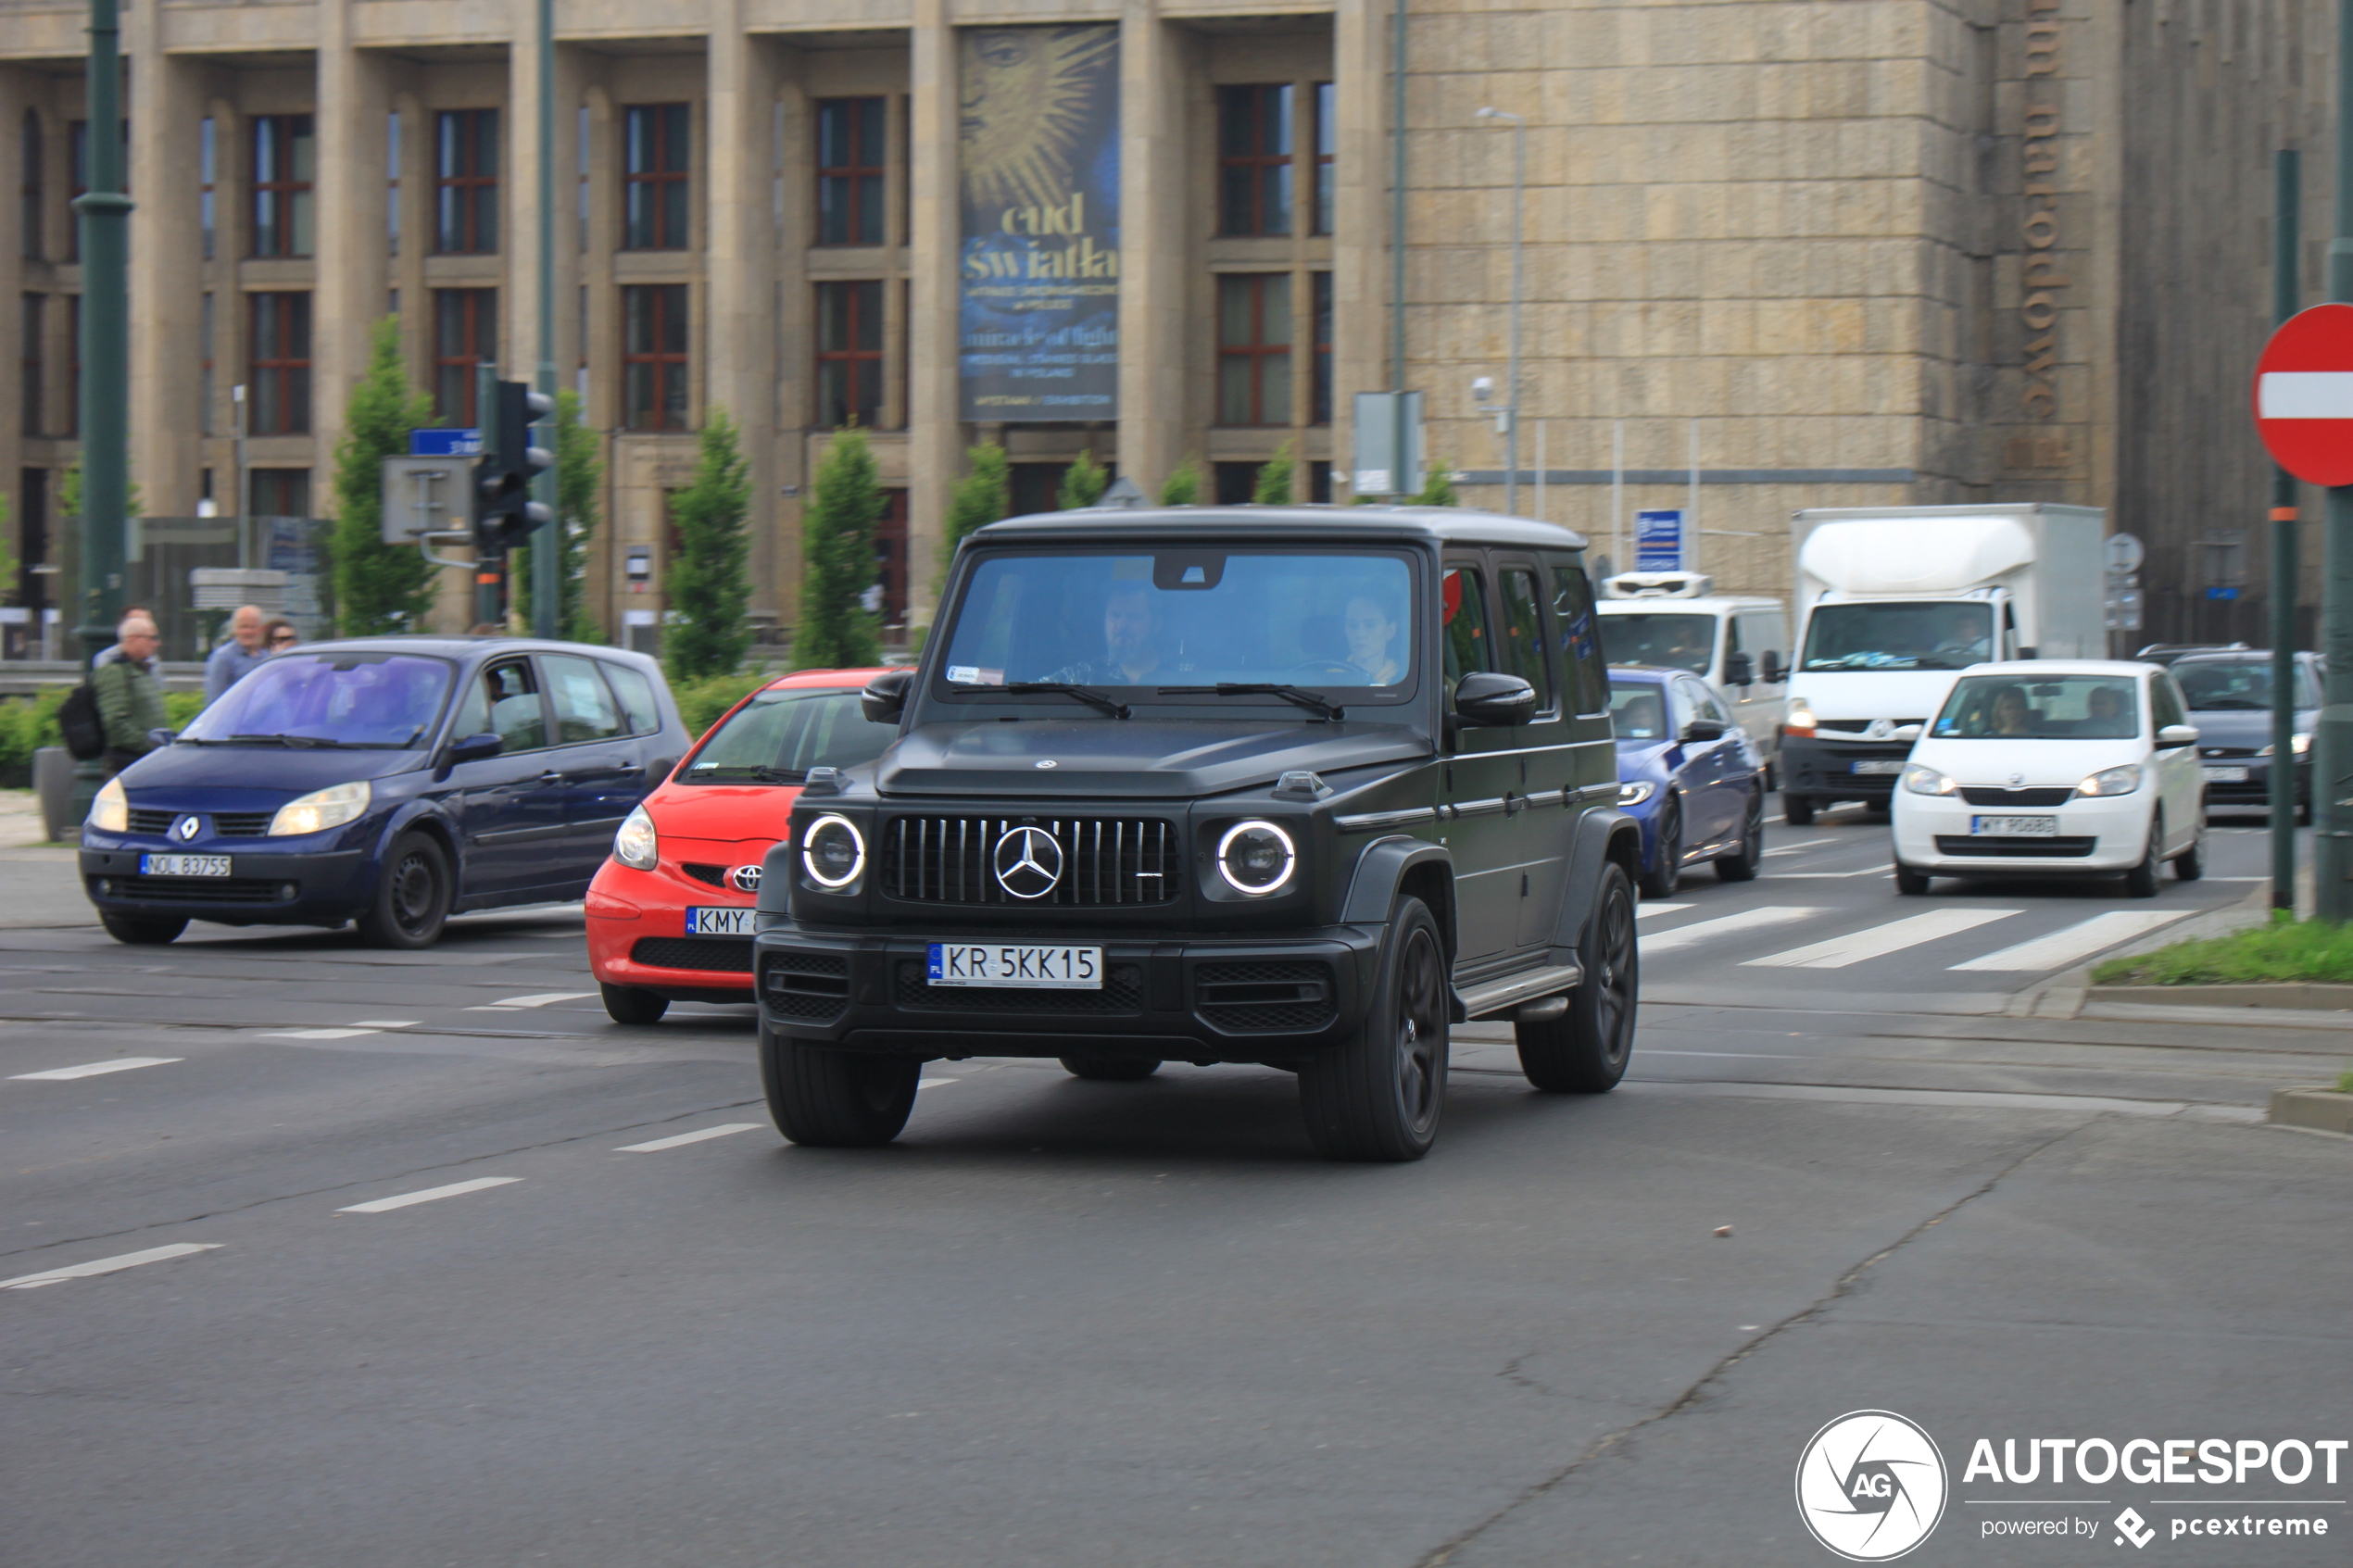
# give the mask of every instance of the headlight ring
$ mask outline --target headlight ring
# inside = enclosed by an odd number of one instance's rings
[[[826,891],[837,891],[850,885],[862,873],[866,855],[862,835],[850,821],[837,814],[827,814],[813,821],[802,837],[801,862],[810,880]]]
[[[1215,855],[1221,878],[1236,891],[1249,897],[1264,897],[1278,891],[1291,880],[1297,865],[1296,847],[1289,833],[1271,822],[1253,819],[1233,824],[1220,838]]]

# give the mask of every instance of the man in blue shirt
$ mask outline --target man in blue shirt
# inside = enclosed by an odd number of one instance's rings
[[[263,640],[264,619],[258,608],[251,605],[237,608],[231,620],[232,638],[214,649],[206,661],[205,686],[207,705],[218,700],[233,684],[268,658],[270,651]]]

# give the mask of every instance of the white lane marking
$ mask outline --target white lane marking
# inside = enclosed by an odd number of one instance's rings
[[[464,1010],[501,1010],[541,1007],[558,1002],[593,997],[598,993],[542,993],[500,999],[495,1003],[484,1006],[469,1007]]]
[[[1872,876],[1889,876],[1893,874],[1892,867],[1882,865],[1869,867],[1860,870],[1840,872],[1778,872],[1774,873],[1777,880],[1818,879],[1833,879]]]
[[[130,1057],[57,1069],[12,1075],[11,1080],[51,1081],[74,1080],[122,1071],[177,1062],[185,1059]]]
[[[1685,926],[1663,933],[1639,935],[1639,951],[1647,956],[1691,947],[1721,936],[1758,927],[1783,923],[1794,919],[1823,912],[1817,907],[1764,906]]]
[[[2271,371],[2258,378],[2259,417],[2265,419],[2299,420],[2353,420],[2353,371]]]
[[[757,1129],[758,1123],[731,1123],[714,1126],[618,1148],[615,1152],[658,1152],[715,1138]]]
[[[385,1029],[403,1028],[414,1026],[419,1021],[396,1020],[363,1020],[354,1022],[352,1027],[363,1029]]]
[[[264,1032],[257,1035],[260,1038],[284,1038],[307,1040],[330,1040],[348,1038],[381,1032],[375,1027],[323,1027],[318,1028]]]
[[[1764,854],[1768,857],[1798,853],[1809,848],[1825,845],[1841,844],[1852,844],[1858,841],[1829,837],[1821,837],[1765,849]]]
[[[1637,906],[1637,920],[1681,911],[1694,906],[1686,902],[1666,902],[1662,903],[1643,903]]]
[[[919,1078],[918,1089],[952,1085],[961,1081],[957,1078]]]
[[[337,1210],[337,1213],[375,1213],[469,1193],[521,1181],[512,1177],[485,1177],[375,1200]]]
[[[1821,969],[1841,968],[1951,935],[1974,927],[2024,912],[2017,909],[1954,909],[1927,912],[1786,951],[1743,961],[1745,966]]]
[[[53,1270],[0,1282],[0,1289],[30,1289],[113,1273],[146,1264],[189,1256],[207,1250],[217,1249],[222,1244],[175,1244]]]
[[[2133,938],[2198,912],[2195,909],[2108,911],[2054,932],[1949,967],[1958,971],[2044,971],[2059,969]]]

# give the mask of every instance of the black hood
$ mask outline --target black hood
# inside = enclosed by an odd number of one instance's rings
[[[1274,784],[1284,771],[1302,769],[1327,772],[1428,756],[1429,741],[1409,726],[1370,723],[1084,718],[1025,720],[1017,722],[957,721],[923,725],[901,736],[875,765],[877,786],[883,796],[1011,795],[1055,798],[1197,798]]]
[[[2201,709],[2189,712],[2187,721],[2198,730],[2200,748],[2217,746],[2257,749],[2271,743],[2272,717],[2269,709]],[[2317,715],[2309,709],[2296,714],[2294,729],[2309,733]]]

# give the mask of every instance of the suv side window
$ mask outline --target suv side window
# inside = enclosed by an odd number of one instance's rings
[[[536,681],[528,659],[516,659],[491,665],[477,684],[487,713],[482,728],[499,734],[506,754],[540,749],[548,746],[546,719]],[[483,733],[461,728],[460,734]]]
[[[1449,693],[1465,673],[1495,670],[1482,577],[1477,566],[1459,562],[1445,568],[1441,582],[1444,638],[1444,671]]]
[[[1605,663],[1590,581],[1579,567],[1556,561],[1552,567],[1554,619],[1568,663],[1568,695],[1571,710],[1579,715],[1603,713],[1609,708]]]
[[[576,656],[542,655],[542,662],[554,705],[559,745],[611,739],[626,733],[618,707],[595,661]]]
[[[1501,650],[1508,671],[1528,681],[1537,693],[1539,714],[1555,712],[1550,668],[1553,661],[1547,657],[1537,574],[1529,566],[1507,566],[1501,571]]]

